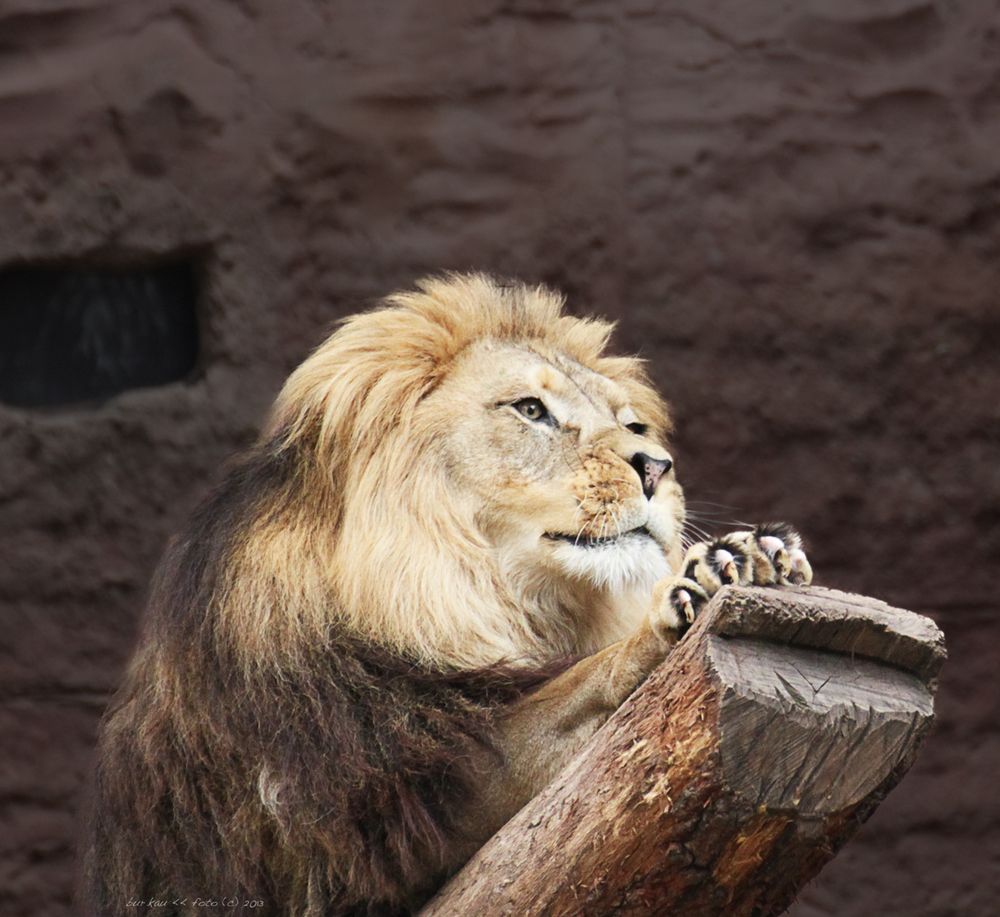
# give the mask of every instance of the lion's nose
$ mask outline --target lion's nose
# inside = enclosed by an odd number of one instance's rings
[[[671,458],[661,459],[655,459],[644,453],[639,452],[633,456],[630,463],[637,472],[642,483],[643,492],[647,498],[652,498],[659,480],[673,467]]]

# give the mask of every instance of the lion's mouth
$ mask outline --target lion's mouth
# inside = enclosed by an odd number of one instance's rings
[[[561,533],[545,533],[544,537],[551,540],[566,542],[577,547],[592,548],[615,544],[633,536],[640,537],[653,537],[645,525],[642,525],[627,531],[619,533],[613,536],[601,537],[593,537]]]

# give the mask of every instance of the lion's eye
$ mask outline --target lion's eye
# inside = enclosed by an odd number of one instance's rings
[[[532,421],[542,421],[547,420],[550,416],[548,411],[542,401],[536,398],[525,398],[513,403],[513,407],[524,417]]]
[[[638,422],[633,422],[625,425],[627,429],[639,436],[645,435],[648,431],[648,425]]]

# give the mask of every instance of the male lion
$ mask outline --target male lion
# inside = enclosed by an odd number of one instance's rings
[[[561,315],[562,298],[543,288],[500,283],[481,275],[450,275],[388,298],[382,308],[350,318],[289,377],[264,434],[169,547],[155,581],[140,645],[101,731],[88,865],[89,913],[130,914],[129,904],[157,899],[159,914],[203,913],[205,902],[245,905],[282,915],[394,914],[411,911],[553,776],[665,656],[709,596],[724,583],[808,583],[812,574],[798,536],[786,526],[761,527],[683,549],[684,502],[664,440],[669,418],[637,359],[605,356],[610,324]]]

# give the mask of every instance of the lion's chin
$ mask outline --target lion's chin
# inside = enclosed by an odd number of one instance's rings
[[[663,549],[653,538],[644,526],[615,537],[596,539],[581,539],[559,534],[548,534],[544,536],[550,547],[550,555],[554,564],[566,577],[612,594],[638,588],[651,588],[655,582],[668,574],[669,568]]]

